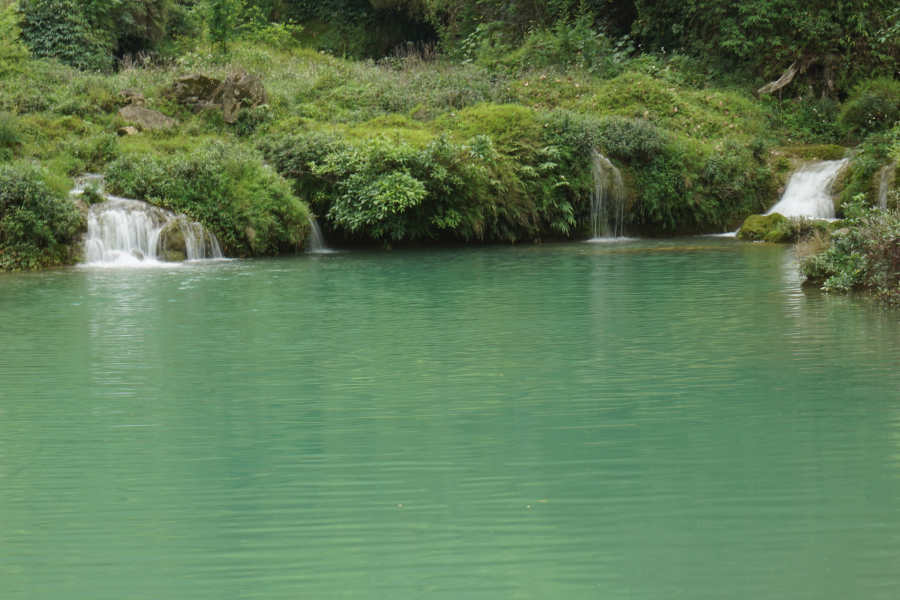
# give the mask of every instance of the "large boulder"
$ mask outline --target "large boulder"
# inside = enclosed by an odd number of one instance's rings
[[[250,108],[255,108],[269,101],[267,93],[260,77],[255,75],[250,75],[243,71],[238,71],[228,76],[223,84],[222,103],[225,121],[232,124],[236,122],[242,104],[246,104]]]
[[[222,81],[199,74],[195,74],[176,79],[172,90],[172,94],[177,102],[187,105],[192,107],[200,103],[209,104],[217,104],[222,91]]]
[[[764,241],[776,243],[782,243],[792,241],[785,238],[791,235],[788,219],[782,215],[777,213],[769,215],[752,215],[745,220],[736,236],[740,239],[751,241]]]
[[[176,123],[176,120],[159,112],[145,108],[141,106],[130,105],[121,109],[118,114],[125,121],[131,123],[136,123],[147,129],[165,129],[173,127]]]
[[[178,220],[172,220],[160,232],[160,248],[164,251],[176,251],[183,254],[186,253],[186,242],[183,230]]]
[[[119,95],[126,104],[136,106],[144,106],[146,99],[143,94],[130,89],[120,90]]]

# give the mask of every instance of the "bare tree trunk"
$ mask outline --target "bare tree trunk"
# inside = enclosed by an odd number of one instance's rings
[[[778,91],[790,84],[798,73],[805,72],[809,65],[816,58],[810,57],[800,61],[796,61],[792,63],[785,73],[777,80],[769,83],[757,90],[756,95],[760,96]]]
[[[833,57],[830,55],[826,55],[824,62],[824,84],[822,94],[822,100],[833,97],[835,84],[834,83],[831,65]]]

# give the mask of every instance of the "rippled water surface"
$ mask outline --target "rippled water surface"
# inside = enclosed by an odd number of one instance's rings
[[[665,241],[345,253],[146,269],[72,269],[0,276],[0,599],[407,599],[594,598],[627,599],[897,599],[900,585],[900,317],[866,301],[801,291],[787,247],[695,238]]]

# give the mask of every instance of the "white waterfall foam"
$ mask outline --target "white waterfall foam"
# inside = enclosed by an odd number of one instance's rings
[[[103,175],[93,174],[84,174],[74,179],[74,187],[70,194],[77,196],[83,194],[88,188],[92,188],[101,194],[105,193],[105,183]]]
[[[621,172],[604,156],[595,150],[593,160],[593,168],[594,188],[591,199],[592,241],[615,238],[624,236],[625,188]]]
[[[897,165],[897,161],[895,161],[883,168],[880,183],[878,201],[878,208],[881,210],[887,210],[888,206],[887,201],[895,169]]]
[[[793,174],[780,201],[765,214],[778,213],[786,217],[802,217],[825,219],[831,219],[835,218],[832,188],[835,178],[848,162],[847,158],[836,161],[825,161],[812,164],[802,168]]]
[[[85,263],[91,265],[112,265],[117,266],[162,264],[162,260],[170,258],[173,250],[183,254],[185,260],[219,259],[224,257],[220,245],[214,234],[205,230],[201,224],[186,217],[141,201],[104,195],[105,201],[90,206],[88,214],[88,230],[84,240]],[[102,190],[102,179],[98,176],[86,176],[76,181],[75,195],[80,194],[89,186]]]
[[[311,232],[309,242],[309,253],[330,253],[334,251],[328,248],[322,231],[315,218],[310,216],[309,220],[311,227]]]

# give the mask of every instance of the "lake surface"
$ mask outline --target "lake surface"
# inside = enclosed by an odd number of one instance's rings
[[[346,253],[136,269],[77,268],[0,276],[0,599],[501,599],[895,599],[900,597],[900,317],[865,300],[801,291],[790,248],[723,239],[691,238],[659,241]]]

